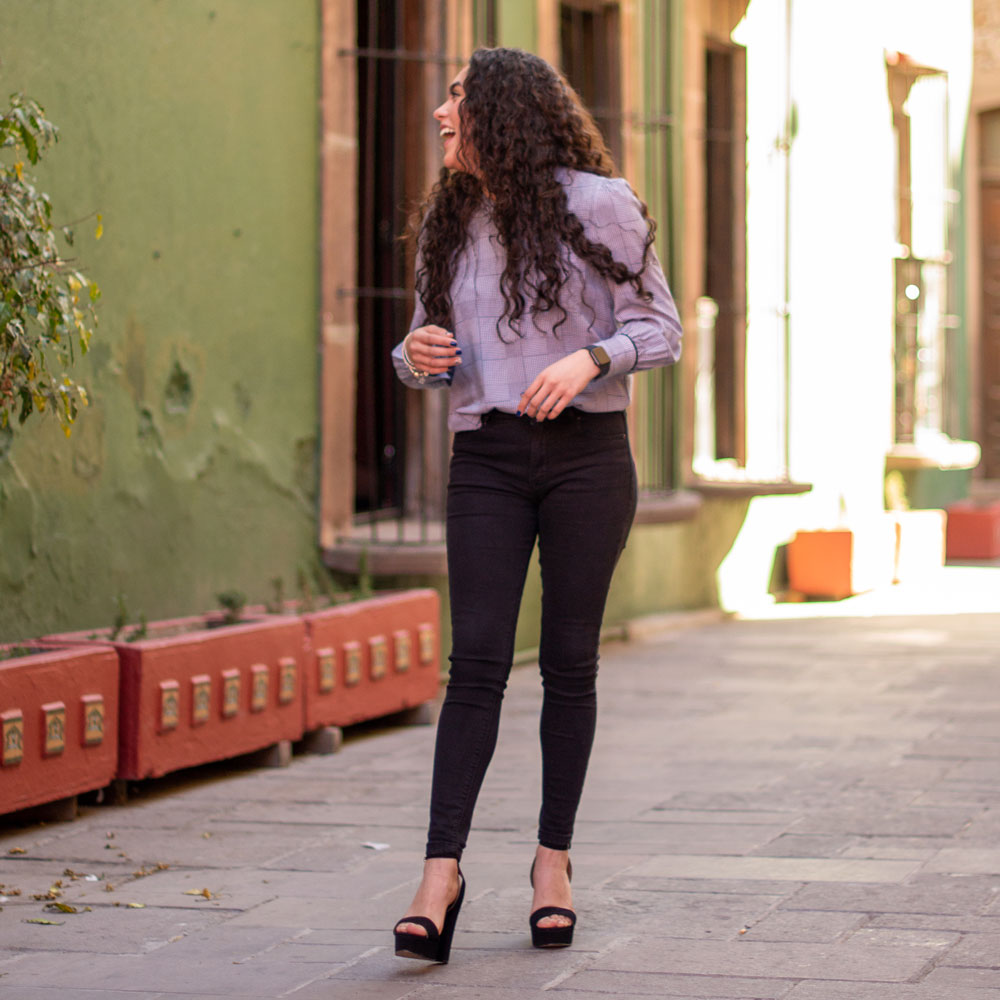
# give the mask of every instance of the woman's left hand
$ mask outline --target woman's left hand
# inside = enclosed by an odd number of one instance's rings
[[[540,420],[556,418],[594,378],[601,371],[587,350],[580,349],[564,357],[545,368],[534,380],[521,397],[518,408],[519,413]]]

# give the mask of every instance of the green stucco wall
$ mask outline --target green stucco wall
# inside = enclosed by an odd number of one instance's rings
[[[537,51],[537,13],[535,0],[498,0],[496,7],[497,17],[497,45],[520,48],[529,51]]]
[[[75,371],[94,399],[69,442],[49,419],[29,421],[0,460],[0,641],[111,621],[117,594],[124,594],[133,617],[157,618],[214,607],[217,591],[240,588],[254,600],[267,597],[272,578],[282,577],[290,597],[299,566],[314,564],[317,407],[317,166],[319,22],[317,0],[5,0],[0,7],[0,92],[23,90],[41,102],[62,136],[36,171],[62,224],[100,211],[105,225],[101,242],[91,240],[92,221],[78,226],[78,264],[103,288],[99,327],[91,352]]]

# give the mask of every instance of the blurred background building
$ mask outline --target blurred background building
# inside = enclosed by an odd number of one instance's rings
[[[630,420],[642,488],[639,516],[610,598],[609,624],[660,611],[762,602],[784,587],[782,549],[797,529],[866,522],[883,514],[887,474],[895,474],[894,504],[939,508],[1000,477],[1000,273],[1000,71],[1000,1],[887,0],[818,5],[801,0],[99,0],[12,0],[0,12],[0,81],[39,99],[64,133],[44,180],[74,212],[102,211],[107,235],[81,262],[104,288],[99,338],[80,370],[96,401],[67,446],[44,426],[9,441],[0,472],[0,639],[107,622],[119,592],[150,618],[204,609],[217,591],[239,587],[258,600],[281,578],[288,591],[318,563],[349,576],[368,570],[381,583],[444,582],[442,510],[449,444],[441,395],[403,390],[388,360],[412,313],[412,259],[400,234],[439,170],[439,138],[431,113],[475,45],[521,45],[560,66],[594,112],[621,168],[658,220],[658,250],[681,310],[687,336],[680,366],[639,376]],[[518,643],[534,645],[534,615],[526,616]],[[540,585],[534,573],[525,601],[534,609]]]

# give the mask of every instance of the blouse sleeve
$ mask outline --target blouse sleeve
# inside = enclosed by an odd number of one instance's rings
[[[452,370],[439,374],[429,375],[423,379],[419,379],[411,373],[402,356],[404,338],[393,350],[391,356],[393,365],[398,378],[406,385],[412,388],[441,388],[449,386],[452,380],[453,374]],[[409,333],[426,323],[426,315],[422,301],[417,294],[414,312],[408,331]],[[419,268],[420,263],[418,254],[417,267]]]
[[[617,330],[611,337],[599,342],[610,358],[610,374],[620,374],[674,364],[680,357],[682,331],[678,313],[654,248],[650,246],[641,282],[648,297],[642,297],[631,283],[620,284],[607,278]],[[625,179],[614,179],[600,186],[591,206],[590,218],[582,220],[588,237],[607,246],[615,258],[634,272],[641,268],[648,223],[642,213],[640,203]]]

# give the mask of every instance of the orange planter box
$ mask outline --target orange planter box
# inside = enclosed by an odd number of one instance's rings
[[[947,509],[948,516],[947,529],[947,558],[952,559],[991,559],[1000,558],[1000,501],[981,506],[967,500],[950,505]]]
[[[19,645],[34,651],[27,655],[0,661],[0,725],[3,731],[0,746],[0,814],[52,802],[104,787],[116,777],[118,759],[119,663],[115,651],[106,645],[83,648],[55,648],[30,641]]]
[[[790,589],[807,596],[840,599],[892,583],[894,578],[896,554],[896,527],[886,518],[865,526],[827,530],[798,531],[787,547],[787,563]]]
[[[236,625],[206,628],[206,618],[196,617],[150,623],[147,638],[132,642],[113,642],[121,667],[119,778],[134,780],[159,776],[176,770],[253,752],[283,741],[300,739],[304,730],[302,687],[305,656],[305,626],[301,617],[275,616]],[[59,641],[88,641],[88,633],[49,637]]]
[[[344,726],[402,711],[430,701],[437,695],[440,679],[439,595],[432,589],[407,591],[344,604],[304,616],[308,639],[305,679],[305,727],[308,732],[326,726]]]

